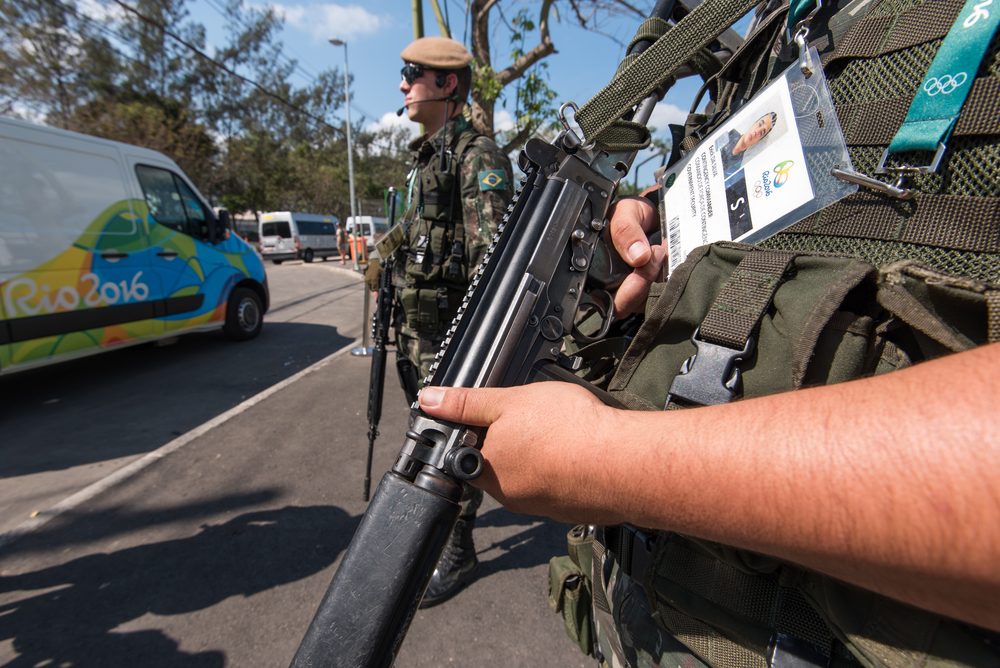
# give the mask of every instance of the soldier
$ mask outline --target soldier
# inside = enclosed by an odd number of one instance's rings
[[[408,145],[414,160],[407,181],[407,208],[403,223],[407,227],[402,245],[393,252],[393,285],[397,293],[392,322],[396,332],[397,368],[408,401],[412,406],[473,276],[485,253],[511,199],[513,174],[510,161],[492,139],[477,132],[463,114],[471,85],[471,54],[457,41],[439,37],[418,38],[402,51],[402,80],[399,87],[405,96],[404,107],[410,120],[423,124],[426,132]],[[480,569],[472,539],[475,514],[482,500],[482,491],[467,484],[461,514],[420,605],[427,608],[450,598],[478,575]],[[381,266],[373,261],[366,274],[366,284],[376,291]]]

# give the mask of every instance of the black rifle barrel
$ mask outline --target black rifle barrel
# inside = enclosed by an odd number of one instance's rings
[[[418,487],[388,471],[383,477],[328,590],[291,664],[295,668],[390,668],[416,608],[421,597],[460,511],[459,505]]]
[[[384,392],[384,384],[387,359],[388,331],[390,324],[392,305],[392,289],[391,285],[392,263],[391,258],[386,258],[383,264],[383,272],[380,277],[376,309],[372,323],[374,343],[370,376],[367,416],[369,421],[367,461],[363,493],[363,501],[369,500],[374,442],[379,435],[378,426],[381,417]],[[397,190],[389,187],[389,230],[394,226]],[[366,300],[371,296],[366,293]]]

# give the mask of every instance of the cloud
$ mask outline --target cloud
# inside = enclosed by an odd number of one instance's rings
[[[295,5],[287,5],[276,3],[269,3],[279,16],[283,17],[288,24],[312,36],[318,42],[334,37],[350,42],[357,36],[376,32],[386,25],[387,19],[380,17],[357,5],[343,6],[335,4]]]
[[[511,129],[515,126],[513,117],[508,111],[504,109],[494,111],[494,130],[497,132],[503,132]]]
[[[683,125],[687,118],[688,112],[673,104],[661,102],[657,104],[653,111],[647,126],[656,128],[657,135],[669,136],[668,124],[678,124]]]
[[[401,128],[406,129],[409,133],[411,138],[417,138],[420,125],[409,120],[405,113],[401,116],[397,116],[395,112],[387,112],[376,122],[371,123],[364,128],[370,132],[376,132],[379,130],[389,128]]]

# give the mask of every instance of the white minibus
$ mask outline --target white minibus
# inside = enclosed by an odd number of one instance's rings
[[[263,257],[277,264],[289,259],[300,259],[310,264],[316,257],[324,259],[338,255],[336,233],[339,220],[336,216],[283,211],[263,213],[260,218],[260,247]]]

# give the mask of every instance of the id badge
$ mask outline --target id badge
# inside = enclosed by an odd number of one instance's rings
[[[794,62],[781,77],[771,82],[690,153],[660,176],[663,237],[669,240],[669,271],[673,271],[695,247],[719,241],[759,242],[855,191],[859,186],[839,180],[831,174],[831,168],[853,169],[824,74],[819,67],[808,79]],[[817,51],[811,48],[813,62],[819,62]]]
[[[375,243],[375,250],[377,255],[380,260],[384,260],[391,256],[394,251],[402,245],[405,235],[405,230],[402,221],[396,224]]]

